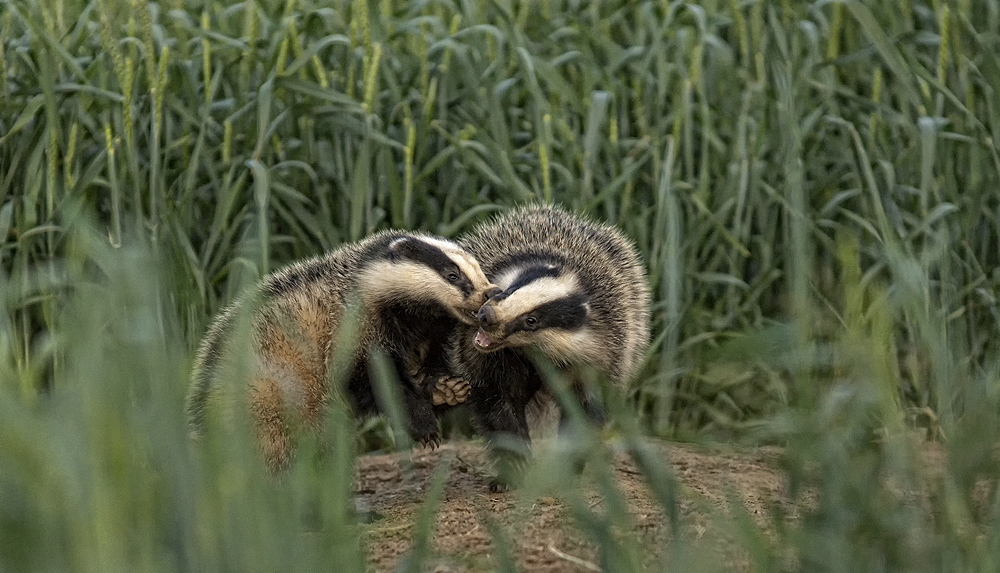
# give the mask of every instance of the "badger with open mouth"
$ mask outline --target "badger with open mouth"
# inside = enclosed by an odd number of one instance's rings
[[[498,290],[488,281],[475,258],[451,241],[419,233],[384,231],[319,257],[293,264],[264,278],[252,291],[221,313],[210,327],[199,349],[187,402],[188,419],[194,436],[203,432],[209,411],[220,405],[224,416],[232,417],[234,406],[248,408],[257,443],[268,466],[276,471],[288,465],[294,449],[294,435],[302,430],[316,430],[332,391],[328,386],[329,368],[336,367],[346,376],[346,397],[357,417],[380,413],[369,369],[371,356],[377,348],[392,361],[413,440],[436,445],[438,436],[434,388],[448,374],[444,345],[457,324],[475,325],[480,306]],[[337,348],[350,338],[343,333],[349,323],[355,325],[353,349]],[[240,314],[248,314],[248,336],[238,335]],[[336,366],[330,364],[335,356],[346,358]]]
[[[478,312],[478,325],[460,325],[449,349],[452,371],[472,387],[469,401],[477,427],[486,437],[501,476],[490,485],[495,492],[506,489],[508,482],[516,481],[525,456],[495,446],[500,436],[512,437],[526,447],[529,443],[529,413],[553,402],[530,353],[539,352],[564,373],[571,382],[571,389],[593,422],[603,422],[602,410],[581,379],[581,367],[593,369],[620,387],[634,374],[648,345],[650,295],[645,271],[633,244],[617,229],[578,217],[558,207],[531,206],[514,209],[477,228],[459,242],[477,258],[486,274],[503,292],[491,298]],[[567,421],[563,411],[560,427]]]

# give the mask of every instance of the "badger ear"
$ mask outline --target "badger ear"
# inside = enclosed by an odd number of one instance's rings
[[[416,251],[415,238],[403,236],[393,240],[388,246],[387,251],[387,256],[390,261],[396,261],[405,258],[411,258]]]

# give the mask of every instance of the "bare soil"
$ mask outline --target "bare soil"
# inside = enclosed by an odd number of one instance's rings
[[[489,527],[491,523],[499,525],[509,543],[518,569],[533,571],[595,571],[600,561],[596,546],[582,532],[572,514],[572,502],[559,496],[530,499],[518,492],[495,494],[488,492],[490,470],[481,442],[449,442],[434,450],[364,456],[359,460],[358,479],[359,499],[381,516],[364,528],[371,569],[378,571],[392,570],[412,546],[414,527],[436,472],[443,462],[450,465],[431,543],[432,572],[495,570],[499,559]],[[740,554],[728,533],[730,500],[741,500],[751,519],[768,529],[768,511],[777,504],[787,505],[783,475],[779,469],[780,449],[767,447],[743,451],[657,442],[651,445],[673,469],[681,488],[678,523],[686,544],[703,559],[706,554],[718,560],[719,569],[746,569],[747,557]],[[668,542],[668,522],[642,476],[630,458],[620,454],[614,458],[615,478],[631,513],[631,531],[616,531],[621,535],[635,535],[645,550],[639,559],[655,569]],[[580,478],[588,509],[600,515],[606,502],[585,474]],[[787,515],[794,515],[794,507],[784,507]]]

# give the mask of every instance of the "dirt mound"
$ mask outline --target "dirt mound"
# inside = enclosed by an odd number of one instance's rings
[[[432,542],[434,554],[431,571],[494,570],[498,564],[488,524],[498,524],[511,544],[519,568],[534,571],[574,571],[595,570],[599,559],[596,548],[577,527],[567,503],[548,497],[526,502],[513,493],[493,494],[488,492],[489,468],[481,443],[451,442],[434,451],[420,450],[410,453],[362,456],[359,460],[358,483],[360,500],[382,517],[366,527],[365,533],[371,566],[378,570],[391,570],[411,547],[414,524],[436,471],[443,461],[452,460]],[[715,450],[686,445],[657,443],[654,447],[672,467],[683,488],[679,522],[687,544],[717,554],[720,565],[735,566],[746,562],[726,540],[726,526],[714,517],[712,509],[725,507],[729,499],[741,499],[750,515],[763,526],[766,521],[766,509],[774,503],[781,503],[784,485],[778,466],[779,449],[762,448],[749,451]],[[667,522],[645,483],[645,479],[628,457],[621,455],[614,460],[618,484],[630,508],[635,534],[647,551],[642,554],[648,565],[655,565],[667,542]],[[591,508],[599,511],[603,500],[594,492],[586,495]]]

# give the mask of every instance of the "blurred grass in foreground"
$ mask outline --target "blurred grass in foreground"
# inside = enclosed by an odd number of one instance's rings
[[[63,379],[53,395],[34,400],[21,400],[9,386],[2,390],[0,436],[0,570],[126,571],[227,570],[254,571],[298,569],[317,570],[339,562],[348,570],[359,570],[363,564],[353,521],[352,478],[354,424],[343,411],[331,411],[329,431],[340,440],[322,465],[302,463],[277,483],[264,472],[247,439],[219,433],[195,445],[190,442],[186,422],[179,413],[186,390],[188,356],[175,312],[166,310],[159,258],[147,245],[127,240],[118,248],[109,246],[105,238],[85,228],[70,234],[63,272],[70,288],[59,319],[64,326],[56,343],[66,350]],[[16,374],[7,362],[3,378]],[[310,458],[307,443],[302,458]]]
[[[329,413],[333,457],[308,455],[280,485],[261,475],[245,443],[210,440],[191,455],[181,414],[190,355],[211,316],[248,282],[284,262],[330,248],[386,225],[456,235],[493,209],[531,199],[552,199],[619,225],[636,240],[651,268],[656,336],[643,373],[618,411],[615,444],[633,452],[669,517],[679,498],[667,464],[644,451],[639,435],[737,437],[783,443],[791,494],[803,513],[764,532],[748,519],[734,519],[731,530],[756,570],[995,570],[998,562],[997,461],[1000,306],[1000,107],[1000,4],[994,0],[863,2],[476,2],[182,2],[1,0],[0,10],[0,288],[0,570],[189,570],[360,569],[364,559],[349,512],[354,435],[342,411]],[[605,463],[608,448],[592,438],[564,449],[593,456],[589,477],[610,502],[600,515],[571,488],[562,488],[584,533],[599,545],[605,568],[626,571],[643,561]],[[908,430],[915,426],[946,445],[945,468],[924,468]],[[683,570],[709,566],[677,529],[663,559]],[[429,546],[420,543],[408,564],[417,569]],[[417,539],[429,539],[429,517],[414,529]]]
[[[64,326],[54,344],[65,349],[64,377],[55,391],[28,401],[6,386],[0,403],[0,562],[4,570],[233,570],[246,571],[363,569],[365,552],[354,517],[352,466],[357,445],[353,419],[333,406],[322,439],[305,443],[291,471],[278,482],[266,475],[244,434],[211,433],[205,441],[192,445],[181,413],[188,372],[178,317],[162,297],[161,265],[148,243],[127,240],[116,248],[85,225],[73,225],[61,273],[69,287],[59,320]],[[960,364],[954,372],[971,396],[945,443],[946,461],[928,467],[892,393],[886,329],[850,323],[837,338],[818,344],[777,331],[748,337],[744,344],[768,345],[784,340],[800,345],[774,366],[816,387],[755,430],[761,437],[782,442],[789,505],[777,504],[764,528],[733,503],[731,513],[700,505],[728,537],[731,550],[755,570],[859,571],[872,569],[918,571],[990,570],[998,558],[996,493],[1000,478],[996,452],[1000,371],[994,363],[986,374],[973,374]],[[551,444],[516,499],[528,505],[540,496],[554,496],[566,504],[581,531],[596,547],[604,570],[633,570],[658,563],[672,570],[717,570],[723,562],[681,526],[678,505],[692,496],[679,487],[668,462],[646,443],[633,406],[615,399],[610,404],[614,433],[577,432],[576,441]],[[669,544],[650,548],[641,536],[628,535],[636,523],[616,482],[610,458],[616,452],[626,452],[647,479],[667,525]],[[434,557],[433,530],[446,466],[427,493],[426,508],[411,529],[415,544],[402,566],[415,571]],[[497,566],[510,560],[508,540],[519,535],[515,524],[493,524]],[[589,460],[582,480],[567,472],[579,455]],[[595,509],[585,491],[597,491],[604,502]],[[730,361],[752,348],[725,351]],[[17,374],[6,359],[3,378]],[[867,309],[877,326],[879,310]]]

